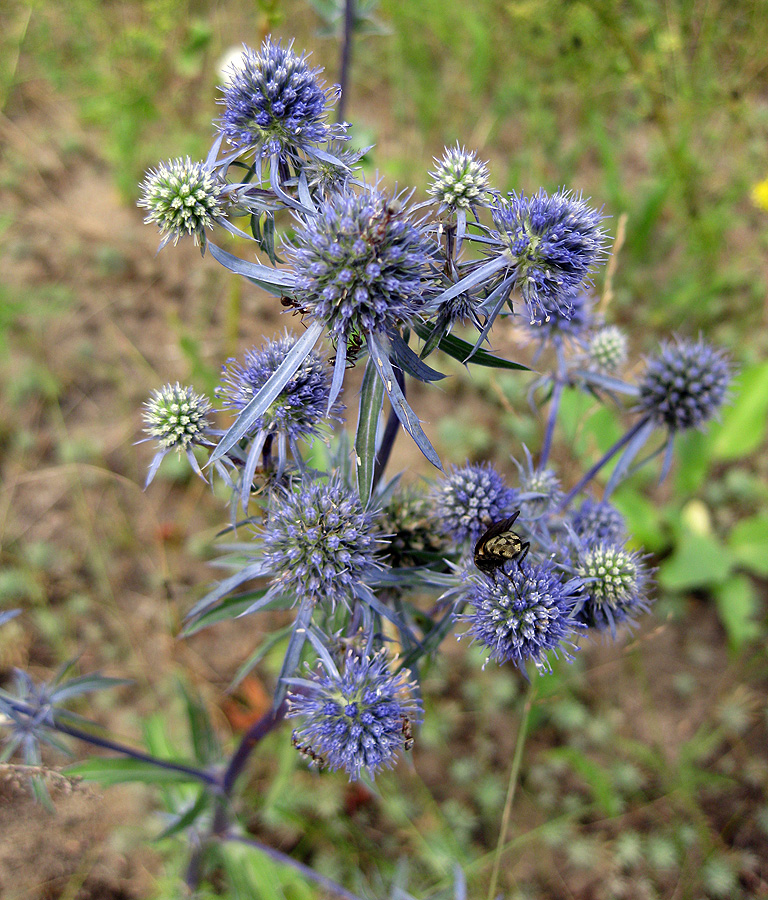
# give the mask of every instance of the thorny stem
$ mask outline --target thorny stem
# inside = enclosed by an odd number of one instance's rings
[[[345,0],[341,55],[339,81],[340,95],[337,107],[337,122],[344,123],[345,109],[350,66],[355,14],[355,5],[354,0]]]
[[[98,747],[116,752],[122,755],[139,761],[148,763],[160,768],[185,774],[217,790],[221,787],[219,779],[213,775],[200,769],[160,759],[154,756],[106,738],[102,738],[74,726],[63,723],[54,713],[45,724],[61,733]],[[10,704],[16,711],[34,718],[37,711],[25,703],[15,701]]]
[[[393,407],[389,414],[382,440],[375,457],[373,478],[371,492],[374,491],[381,478],[388,463],[396,437],[399,430],[400,422]],[[405,380],[403,371],[394,366],[395,377],[405,397]]]
[[[529,680],[522,715],[518,731],[513,759],[511,767],[507,793],[495,855],[493,868],[488,893],[488,900],[493,900],[496,894],[501,858],[504,846],[506,842],[512,807],[517,786],[526,738],[530,715],[533,705],[536,689],[536,680]]]
[[[644,416],[627,431],[588,471],[568,493],[560,504],[559,510],[562,512],[572,500],[600,470],[609,461],[633,438],[648,421],[649,416]]]

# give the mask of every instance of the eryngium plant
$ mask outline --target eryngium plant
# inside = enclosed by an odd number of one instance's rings
[[[624,379],[628,339],[599,315],[591,280],[604,257],[607,238],[601,211],[573,190],[504,193],[493,187],[488,164],[457,144],[437,160],[426,199],[364,181],[358,168],[363,151],[348,148],[346,128],[328,125],[336,93],[288,46],[266,40],[258,52],[247,47],[224,87],[218,131],[204,164],[178,159],[149,170],[138,201],[161,232],[161,246],[189,236],[238,277],[261,286],[301,318],[305,330],[276,337],[225,362],[214,401],[179,383],[157,388],[144,406],[144,431],[157,450],[149,466],[149,483],[167,454],[175,451],[225,495],[237,536],[218,563],[233,570],[189,607],[185,635],[239,616],[261,614],[263,642],[238,669],[242,678],[271,647],[283,652],[270,709],[226,752],[200,704],[187,696],[196,758],[189,764],[172,763],[96,735],[64,708],[71,697],[112,683],[98,676],[41,684],[20,673],[14,692],[0,692],[11,749],[38,763],[40,747],[64,733],[133,760],[132,777],[190,781],[198,787],[190,803],[178,805],[168,831],[187,831],[193,849],[186,881],[193,890],[206,876],[207,848],[237,841],[252,844],[291,865],[291,857],[245,837],[232,801],[248,759],[263,737],[290,715],[298,758],[318,769],[341,770],[350,780],[371,779],[412,749],[423,714],[421,674],[425,663],[456,633],[484,646],[487,661],[516,667],[525,677],[550,672],[553,658],[571,659],[590,632],[615,637],[651,606],[651,573],[644,552],[632,546],[611,494],[624,478],[665,450],[662,476],[670,465],[674,436],[711,420],[727,396],[731,370],[725,355],[702,340],[666,342],[634,380]],[[430,364],[446,356],[474,365],[518,371],[545,415],[539,447],[515,447],[505,471],[486,462],[454,460],[445,468],[405,394],[408,379],[429,385],[444,376]],[[629,423],[620,439],[576,480],[553,456],[562,397],[577,390],[619,406]],[[496,356],[484,347],[498,318],[518,320],[542,372],[530,378],[523,364]],[[400,425],[432,465],[433,480],[405,486],[385,474]],[[355,442],[346,438],[340,397],[347,368],[363,367],[360,396],[346,396]],[[239,255],[219,247],[217,232],[240,235]],[[355,896],[302,866],[302,873],[345,898]],[[602,490],[592,481],[611,460],[616,463]],[[328,440],[327,451],[306,453],[308,441]],[[276,633],[266,611],[283,611]],[[463,325],[471,331],[469,341],[451,332]],[[260,249],[271,264],[252,261]]]

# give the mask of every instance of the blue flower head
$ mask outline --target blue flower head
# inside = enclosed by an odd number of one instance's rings
[[[274,494],[262,532],[264,571],[272,573],[272,588],[279,587],[296,598],[313,597],[316,603],[333,607],[350,599],[359,585],[383,567],[376,557],[378,544],[374,511],[363,508],[358,495],[345,485],[337,474],[326,481],[303,482],[299,488],[282,496]]]
[[[358,335],[383,334],[411,321],[423,308],[430,249],[420,228],[411,222],[401,200],[397,197],[388,196],[370,185],[357,192],[348,187],[321,200],[316,215],[303,219],[287,252],[296,273],[296,293],[302,313],[324,323],[335,340],[346,341]]]
[[[578,537],[589,542],[598,542],[603,541],[621,544],[626,538],[626,523],[621,513],[609,501],[596,501],[590,498],[585,498],[580,507],[569,514],[568,519],[573,530]]]
[[[301,718],[302,722],[294,732],[294,744],[315,761],[333,770],[345,769],[351,780],[358,780],[364,771],[372,778],[380,769],[392,767],[399,752],[410,748],[412,727],[421,720],[421,704],[413,695],[413,685],[407,680],[403,671],[393,675],[385,650],[365,656],[351,649],[345,656],[341,673],[326,663],[326,668],[311,673],[309,679],[290,679],[299,689],[289,694],[289,716]]]
[[[582,340],[595,323],[595,297],[583,287],[573,291],[565,298],[561,307],[555,308],[543,315],[541,309],[534,310],[527,326],[530,336],[543,342],[569,338],[575,340]]]
[[[148,210],[145,223],[155,223],[159,228],[162,236],[161,249],[172,239],[174,246],[183,235],[193,236],[194,243],[204,249],[206,242],[206,231],[224,219],[229,203],[222,179],[201,162],[194,162],[188,157],[160,163],[155,169],[149,170],[140,186],[141,196],[137,205]]]
[[[550,196],[542,188],[537,194],[529,197],[514,192],[491,208],[496,231],[493,235],[510,267],[515,270],[515,284],[524,299],[531,320],[539,321],[556,312],[567,319],[570,315],[574,291],[580,288],[604,253],[605,239],[601,213],[587,205],[580,195],[575,195],[563,189]]]
[[[461,617],[469,623],[469,634],[488,648],[490,657],[500,664],[510,660],[523,671],[528,660],[532,661],[541,673],[551,669],[547,654],[560,652],[567,659],[572,658],[573,639],[584,626],[574,620],[574,610],[579,598],[581,580],[577,578],[565,581],[550,559],[536,564],[511,561],[495,573],[495,577],[473,576],[467,600],[475,609]]]
[[[672,432],[701,427],[715,415],[726,398],[731,377],[730,364],[724,352],[714,348],[700,339],[696,342],[678,338],[673,342],[663,342],[658,354],[647,361],[646,369],[639,383],[639,407]]]
[[[461,467],[452,467],[445,477],[436,483],[433,492],[433,502],[436,518],[442,531],[459,544],[468,540],[475,541],[490,524],[509,515],[515,503],[517,492],[507,486],[502,475],[489,463],[481,464],[467,464]]]
[[[622,544],[598,539],[593,541],[587,540],[577,552],[575,561],[577,573],[584,581],[585,600],[577,615],[578,620],[588,626],[600,630],[609,629],[613,635],[616,625],[624,621],[633,621],[637,613],[647,610],[649,606],[647,594],[649,573],[640,553],[626,549]]]
[[[318,435],[320,423],[326,418],[331,386],[331,371],[318,353],[311,351],[303,360],[296,372],[264,413],[253,422],[252,431],[283,435],[293,441],[299,438]],[[225,408],[240,411],[248,404],[269,379],[296,343],[296,336],[287,333],[275,340],[266,340],[259,349],[254,348],[246,352],[242,363],[234,359],[229,359],[223,370],[223,383],[217,392]],[[337,403],[331,412],[337,419],[341,406]]]
[[[298,57],[292,50],[292,41],[286,48],[267,37],[258,52],[246,46],[242,55],[232,67],[226,84],[222,87],[224,111],[219,121],[219,127],[231,146],[245,153],[260,147],[261,156],[285,155],[297,149],[307,150],[310,146],[328,141],[332,136],[332,129],[326,122],[327,114],[336,96],[336,89],[326,89],[318,77],[322,70],[309,68],[305,55]]]

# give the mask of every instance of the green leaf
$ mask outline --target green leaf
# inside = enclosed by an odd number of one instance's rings
[[[376,372],[373,360],[369,357],[364,373],[360,395],[359,414],[355,442],[356,466],[358,489],[362,503],[367,506],[371,493],[375,466],[376,446],[376,437],[380,414],[383,404],[384,385]]]
[[[658,504],[655,504],[636,490],[628,486],[622,486],[612,497],[612,502],[625,518],[629,532],[641,546],[652,552],[657,552],[669,545],[669,539],[665,531],[663,513]]]
[[[751,572],[768,578],[768,514],[762,513],[741,521],[732,529],[728,539],[728,544],[737,563]]]
[[[720,619],[728,635],[729,641],[734,648],[739,648],[745,643],[761,636],[761,628],[756,618],[759,611],[758,597],[752,580],[747,575],[735,575],[714,590],[714,594]]]
[[[662,563],[659,570],[659,582],[665,589],[673,591],[682,591],[711,586],[724,582],[730,574],[733,564],[733,557],[728,548],[712,536],[693,532],[688,529],[681,529],[679,540],[671,556]]]
[[[94,781],[106,786],[131,782],[151,784],[193,783],[199,784],[199,779],[190,774],[160,767],[151,763],[133,759],[111,758],[93,758],[66,768],[67,777],[77,776],[87,781]]]
[[[550,752],[553,758],[567,761],[571,767],[583,780],[591,791],[594,800],[608,817],[617,816],[622,810],[621,799],[615,791],[613,774],[602,765],[590,759],[586,754],[574,747],[560,747]]]
[[[725,407],[722,417],[722,423],[713,427],[713,457],[723,460],[744,458],[749,455],[763,443],[768,425],[768,362],[746,368],[734,381],[733,391],[735,399],[732,405]]]
[[[289,625],[276,631],[261,643],[245,662],[241,664],[230,686],[229,690],[235,689],[253,669],[274,647],[288,636],[293,626]]]
[[[210,793],[206,790],[202,788],[195,802],[184,812],[180,815],[174,816],[168,826],[156,836],[155,840],[158,841],[174,835],[184,830],[194,824],[202,813],[206,811],[210,804]]]
[[[678,436],[675,445],[675,482],[676,492],[682,496],[688,496],[697,492],[703,484],[709,467],[712,442],[711,437],[699,431],[692,429]]]
[[[199,695],[191,692],[180,680],[178,686],[184,699],[191,742],[196,762],[206,765],[219,760],[221,755],[221,750],[207,710]]]
[[[473,345],[453,335],[445,335],[439,342],[439,348],[448,355],[463,363],[472,351]],[[528,366],[500,358],[479,348],[471,358],[470,362],[478,365],[496,368],[530,371]],[[430,337],[432,330],[426,323],[416,323],[411,326],[421,339],[426,340]]]

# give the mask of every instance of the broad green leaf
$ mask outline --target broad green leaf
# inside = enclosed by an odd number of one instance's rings
[[[138,782],[150,784],[199,783],[199,779],[190,774],[175,770],[171,770],[140,760],[117,758],[93,758],[66,768],[67,777],[77,776],[87,781],[94,781],[104,785],[112,785],[131,782]]]
[[[734,397],[733,404],[725,407],[722,416],[722,423],[713,427],[713,457],[723,460],[744,458],[749,455],[764,442],[768,421],[768,361],[745,369],[734,381],[733,391]]]
[[[653,552],[657,552],[669,545],[669,538],[665,531],[663,514],[662,509],[636,490],[627,486],[622,486],[611,498],[613,503],[625,518],[629,534],[644,548]]]
[[[728,539],[728,544],[737,563],[752,572],[768,578],[768,514],[762,513],[741,521],[732,529]]]
[[[761,628],[756,618],[759,611],[758,597],[752,580],[747,575],[735,575],[716,588],[714,592],[719,617],[727,633],[732,646],[738,648],[746,642],[761,637]]]
[[[697,492],[704,482],[709,466],[712,442],[711,437],[697,430],[690,430],[676,437],[675,452],[675,463],[674,467],[676,492],[682,496],[689,496]]]
[[[662,563],[659,570],[659,583],[667,590],[682,591],[716,585],[726,581],[734,564],[730,550],[713,536],[695,533],[687,529],[681,529],[678,542],[671,556]]]

